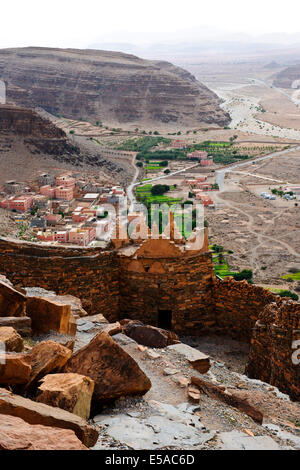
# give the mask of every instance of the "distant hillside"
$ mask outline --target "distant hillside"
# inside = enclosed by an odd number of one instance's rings
[[[296,65],[295,65],[288,67],[277,74],[275,75],[274,80],[274,85],[281,88],[289,88],[296,87],[294,88],[300,87],[300,64]],[[299,81],[299,84],[293,84],[294,81]]]
[[[173,128],[188,128],[206,126],[224,126],[230,122],[229,115],[220,108],[220,101],[217,96],[188,72],[167,62],[143,60],[135,56],[116,52],[85,50],[71,50],[40,48],[26,48],[22,49],[0,49],[0,79],[4,80],[7,84],[9,102],[28,107],[40,107],[53,114],[76,119],[86,119],[93,122],[102,121],[116,125],[129,124],[151,128],[163,126]]]

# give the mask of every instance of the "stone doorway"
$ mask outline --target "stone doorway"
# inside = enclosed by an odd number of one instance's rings
[[[164,310],[158,309],[157,325],[159,328],[171,330],[172,328],[172,311],[170,310]]]

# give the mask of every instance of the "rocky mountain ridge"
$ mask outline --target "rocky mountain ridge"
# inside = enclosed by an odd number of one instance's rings
[[[164,61],[152,61],[144,60],[132,55],[114,52],[89,50],[34,48],[4,49],[0,50],[0,79],[5,81],[7,88],[7,100],[16,104],[28,107],[40,107],[53,114],[76,119],[86,119],[92,122],[99,121],[117,125],[140,125],[159,128],[162,126],[172,128],[208,127],[225,126],[231,121],[229,115],[219,107],[220,99],[204,85],[197,81],[195,77],[183,69]]]

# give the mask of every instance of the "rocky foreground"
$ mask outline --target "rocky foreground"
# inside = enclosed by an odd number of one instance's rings
[[[167,62],[149,61],[127,54],[104,51],[39,48],[26,48],[22,49],[0,49],[0,76],[7,84],[7,100],[26,107],[40,107],[53,114],[75,119],[97,120],[111,124],[125,124],[142,125],[147,128],[164,126],[175,127],[224,126],[230,122],[229,115],[220,108],[220,100],[212,91],[198,81],[188,72]]]
[[[15,287],[2,275],[0,285],[0,388],[0,450],[24,450],[153,449],[300,449],[299,404],[291,402],[288,397],[269,385],[236,372],[215,356],[210,357],[197,349],[197,341],[193,338],[194,347],[182,342],[174,333],[131,320],[124,320],[110,324],[99,312],[89,317],[82,307],[80,300],[71,296],[58,296],[51,292],[35,288],[22,289]]]

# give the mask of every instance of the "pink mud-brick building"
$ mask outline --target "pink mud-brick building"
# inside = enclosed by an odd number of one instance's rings
[[[45,219],[47,223],[47,225],[55,225],[61,221],[62,219],[62,215],[60,214],[49,214],[45,216]]]
[[[96,228],[94,227],[83,227],[82,230],[84,230],[88,232],[88,241],[89,243],[95,239],[96,237]]]
[[[196,183],[201,182],[205,182],[207,180],[207,176],[201,175],[203,176],[195,176],[195,180],[198,182]]]
[[[76,183],[75,179],[71,177],[68,175],[63,175],[56,177],[55,183],[56,181],[56,186],[62,186],[65,188],[69,188],[74,189],[75,187],[75,183]]]
[[[70,188],[62,186],[59,186],[54,188],[55,190],[55,197],[58,199],[66,200],[67,201],[71,201],[73,198],[73,188],[70,187]]]
[[[54,240],[60,243],[67,243],[69,239],[69,232],[67,231],[59,231],[54,233]]]
[[[208,158],[210,159],[206,159],[200,160],[200,165],[203,166],[213,166],[214,162],[212,158]]]
[[[197,150],[187,154],[187,157],[188,159],[197,158],[204,160],[207,159],[208,155],[209,154],[205,151],[201,151]]]
[[[56,197],[55,196],[55,189],[50,186],[51,185],[40,186],[40,192],[41,194],[50,198]]]
[[[214,204],[212,199],[209,196],[199,193],[196,195],[196,199],[200,201],[205,207],[208,206],[212,205]]]
[[[69,241],[71,244],[83,246],[87,246],[89,242],[89,234],[87,230],[85,230],[73,228],[73,229],[70,230],[69,235]]]
[[[212,186],[211,183],[205,182],[197,182],[196,185],[197,188],[203,190],[203,191],[207,190],[211,190]]]
[[[14,197],[2,200],[0,204],[0,207],[7,209],[15,210],[21,212],[25,212],[31,209],[32,205],[33,205],[34,197],[30,195],[26,196],[24,196]]]
[[[174,140],[172,143],[172,148],[182,149],[186,148],[186,144],[185,144],[184,140]]]
[[[43,232],[44,231],[38,231],[36,236],[37,238],[37,240],[47,242],[53,242],[54,240],[54,235],[51,231],[47,231]]]

